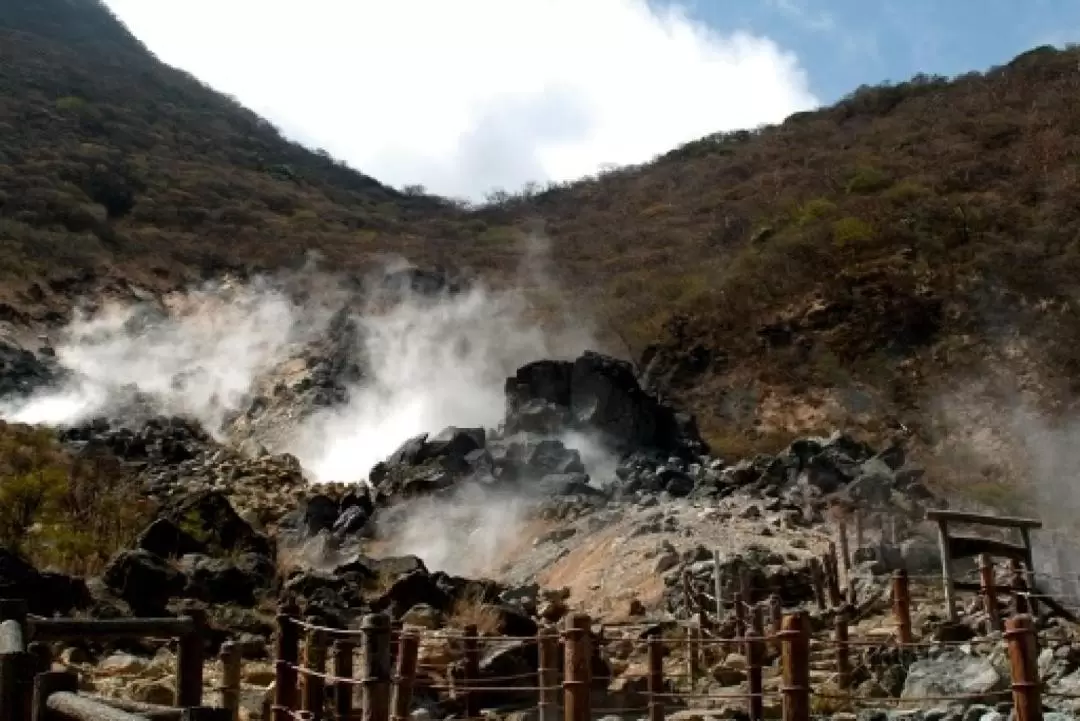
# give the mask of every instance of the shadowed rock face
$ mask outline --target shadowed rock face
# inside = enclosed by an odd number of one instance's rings
[[[636,449],[651,449],[668,452],[700,454],[706,450],[691,416],[677,412],[674,408],[641,389],[630,363],[594,352],[587,352],[574,361],[538,361],[522,367],[506,383],[507,409],[505,428],[510,434],[519,431],[553,433],[570,430],[596,432],[614,451],[623,452]]]

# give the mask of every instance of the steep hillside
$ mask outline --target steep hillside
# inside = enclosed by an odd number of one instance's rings
[[[781,444],[797,429],[837,423],[854,424],[875,435],[913,432],[928,446],[943,440],[942,412],[965,413],[988,404],[1001,412],[1031,401],[1044,411],[1069,409],[1076,390],[1080,321],[1076,297],[1080,219],[1077,210],[1078,51],[1039,48],[998,68],[953,79],[921,77],[900,85],[861,88],[836,106],[791,117],[780,126],[708,137],[676,149],[651,164],[507,203],[503,211],[541,213],[563,251],[567,268],[588,268],[589,283],[602,288],[601,306],[642,358],[651,378],[692,402],[714,440],[734,450]],[[978,399],[960,409],[946,394]]]
[[[149,281],[236,266],[298,264],[309,250],[317,250],[334,262],[354,260],[360,251],[396,250],[406,234],[424,231],[424,221],[438,217],[448,205],[438,199],[406,196],[325,156],[284,140],[271,124],[181,72],[160,63],[96,0],[46,0],[0,4],[0,259],[0,276],[9,281],[61,275],[80,277],[78,272],[107,264],[131,273],[150,271]],[[21,301],[32,306],[33,295]]]
[[[525,234],[541,226],[551,242],[552,273],[621,350],[633,355],[651,383],[690,404],[717,450],[731,455],[780,446],[796,433],[842,424],[872,436],[914,435],[919,446],[938,449],[954,422],[977,426],[1029,400],[1042,410],[1067,411],[1076,392],[1080,334],[1077,172],[1080,51],[1038,48],[998,68],[957,78],[920,77],[897,86],[864,87],[833,107],[794,116],[774,127],[707,137],[671,151],[653,163],[534,193],[523,193],[469,213],[439,198],[404,194],[282,138],[270,124],[190,77],[157,61],[95,0],[43,0],[0,5],[0,316],[19,326],[62,322],[79,292],[168,287],[227,269],[297,265],[314,249],[340,268],[361,268],[381,253],[399,253],[420,264],[446,263],[497,276],[515,272]]]

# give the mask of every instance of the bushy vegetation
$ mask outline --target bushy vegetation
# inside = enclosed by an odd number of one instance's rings
[[[62,448],[50,431],[30,426],[0,422],[0,545],[25,557],[36,564],[76,573],[91,573],[99,570],[114,552],[128,546],[152,516],[153,510],[132,478],[114,461],[92,456],[76,458]]]
[[[917,427],[935,385],[991,362],[1018,363],[1017,346],[1055,400],[1075,398],[1080,387],[1080,174],[1076,170],[1080,147],[1080,51],[1036,48],[1003,66],[951,79],[935,76],[860,88],[832,107],[793,115],[780,125],[709,135],[637,167],[609,168],[581,182],[494,192],[482,206],[432,197],[416,185],[398,193],[330,158],[284,140],[270,124],[191,78],[154,60],[95,0],[43,0],[0,7],[0,278],[8,317],[44,318],[70,300],[70,282],[39,282],[107,264],[145,283],[232,268],[296,263],[316,249],[337,269],[362,266],[380,252],[399,252],[416,262],[463,266],[494,276],[514,277],[521,259],[520,239],[540,222],[552,242],[553,274],[613,340],[612,347],[652,359],[652,378],[691,404],[704,428],[717,440],[773,446],[794,431],[775,419],[746,431],[765,412],[733,413],[729,397],[749,387],[766,399],[769,390],[820,408],[792,425],[833,422],[870,428]]]

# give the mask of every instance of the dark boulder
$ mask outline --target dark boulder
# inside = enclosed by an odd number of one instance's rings
[[[204,491],[185,499],[166,511],[165,517],[196,539],[205,544],[211,555],[222,555],[236,551],[245,551],[272,557],[274,552],[271,542],[238,515],[225,495],[217,491]]]
[[[206,544],[199,541],[167,518],[158,518],[149,525],[139,536],[136,541],[136,547],[165,558],[175,558],[189,554],[206,552]]]
[[[271,588],[275,572],[274,564],[269,558],[251,553],[243,553],[235,558],[215,559],[203,555],[191,554],[183,557],[179,565],[181,572],[188,578],[184,595],[212,603],[226,603],[249,607],[255,604],[258,597]]]
[[[26,561],[5,548],[0,547],[0,598],[25,600],[30,613],[43,616],[52,616],[58,613],[67,613],[74,609],[86,608],[91,602],[90,592],[83,580],[56,573],[39,571]]]
[[[661,449],[672,452],[703,452],[705,448],[691,416],[681,413],[641,388],[630,363],[590,351],[571,362],[544,360],[522,366],[506,383],[507,410],[504,426],[507,433],[526,432],[551,434],[565,430],[582,430],[596,433],[615,451],[624,452],[640,447]]]
[[[298,543],[315,536],[324,531],[333,530],[339,516],[339,506],[338,502],[324,495],[319,494],[308,498],[302,501],[299,507],[288,513],[278,521],[278,533],[291,543]]]
[[[412,607],[423,604],[442,611],[449,611],[453,600],[440,588],[433,577],[424,570],[417,570],[397,577],[385,591],[370,599],[370,606],[373,612],[387,612],[398,619]]]
[[[122,551],[112,558],[103,573],[103,579],[107,587],[128,604],[135,615],[144,616],[164,615],[166,606],[170,598],[181,595],[186,585],[186,578],[161,557],[142,549]]]

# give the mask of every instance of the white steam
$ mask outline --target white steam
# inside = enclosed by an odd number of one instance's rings
[[[278,406],[251,435],[273,451],[294,453],[315,480],[358,481],[409,438],[423,432],[436,433],[448,426],[493,428],[504,418],[504,380],[523,364],[542,358],[570,358],[593,346],[589,325],[567,315],[565,307],[537,309],[522,291],[473,287],[465,291],[395,295],[391,303],[384,292],[350,299],[337,290],[309,291],[336,287],[331,279],[307,271],[300,282],[310,289],[305,294],[285,290],[296,278],[259,279],[245,284],[227,282],[168,297],[159,303],[111,304],[93,313],[80,313],[56,343],[58,361],[71,375],[59,388],[47,389],[22,402],[0,405],[0,415],[10,420],[57,425],[78,423],[99,415],[136,422],[138,413],[191,416],[223,441],[236,429],[230,419],[247,410],[255,397]],[[356,347],[344,349],[362,370],[362,378],[350,386],[346,403],[309,412],[286,406],[294,396],[277,397],[275,390],[303,382],[312,371],[303,344],[326,337],[336,312],[346,307],[358,329]],[[531,238],[518,277],[549,304],[558,294],[543,262],[544,247]],[[579,439],[585,457],[604,457],[585,439]]]
[[[471,484],[459,486],[451,496],[418,498],[396,508],[391,518],[385,518],[380,524],[382,541],[387,555],[415,555],[423,559],[427,568],[461,576],[475,576],[489,573],[516,550],[515,546],[523,541],[522,527],[537,500],[519,488],[498,490]]]
[[[526,319],[527,306],[522,296],[512,292],[499,293],[480,288],[461,293],[443,295],[433,299],[414,295],[380,313],[370,309],[357,318],[362,330],[363,356],[369,376],[351,392],[348,405],[313,415],[296,434],[289,450],[302,459],[307,459],[312,473],[319,479],[353,480],[392,453],[404,440],[423,432],[434,433],[450,425],[465,427],[495,427],[503,417],[505,406],[503,384],[516,368],[535,359],[564,356],[583,350],[576,333],[546,333]]]
[[[246,285],[222,283],[166,298],[161,305],[143,304],[126,305],[111,303],[91,314],[81,311],[63,332],[56,349],[59,364],[73,374],[71,381],[56,389],[45,391],[24,402],[0,408],[3,417],[23,423],[72,424],[111,410],[134,390],[148,397],[156,413],[192,416],[212,431],[219,429],[225,414],[240,407],[255,376],[266,371],[283,356],[289,344],[309,337],[320,329],[319,319],[326,313],[311,314],[297,307],[281,292],[260,279]]]

